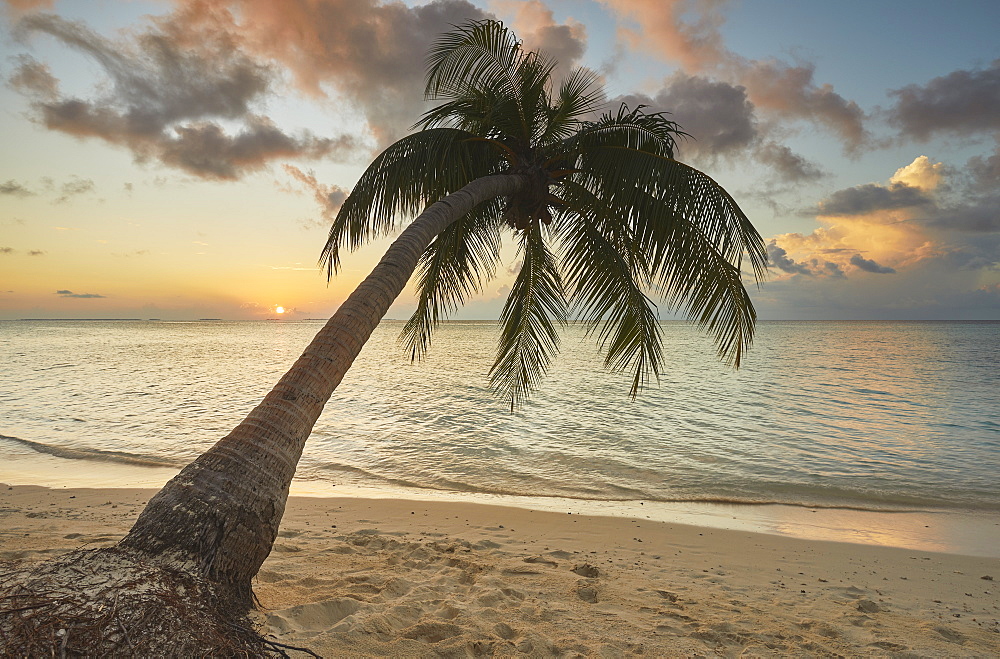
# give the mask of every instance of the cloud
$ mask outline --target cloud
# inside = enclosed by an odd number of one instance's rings
[[[846,150],[853,154],[859,153],[869,140],[868,131],[864,128],[865,114],[857,104],[842,97],[828,84],[817,85],[813,80],[814,65],[790,66],[776,61],[758,62],[745,62],[737,59],[733,65],[738,80],[747,87],[751,99],[757,106],[783,117],[804,120],[824,126],[840,138]]]
[[[419,117],[421,107],[418,101],[423,96],[424,54],[441,33],[469,20],[487,18],[485,11],[463,0],[439,0],[413,7],[397,2],[380,2],[376,0],[288,0],[278,3],[267,0],[231,0],[225,3],[210,3],[188,0],[184,8],[194,19],[212,22],[217,30],[238,36],[240,46],[244,51],[278,63],[292,74],[297,88],[313,97],[341,96],[361,111],[379,145],[383,146],[402,136]],[[234,10],[227,15],[217,8],[222,4]]]
[[[233,180],[240,177],[243,173],[260,169],[266,161],[279,158],[318,158],[330,152],[353,144],[353,140],[346,137],[338,141],[291,137],[279,129],[266,117],[249,115],[244,118],[244,128],[235,135],[228,135],[217,123],[203,122],[174,127],[174,138],[162,141],[159,158],[165,164],[208,178]]]
[[[9,13],[19,13],[42,9],[51,9],[55,0],[3,0]]]
[[[307,174],[294,166],[286,164],[283,167],[286,172],[309,189],[313,194],[314,198],[321,209],[321,220],[314,224],[327,228],[348,195],[349,191],[339,186],[321,184],[311,172]]]
[[[30,256],[40,256],[45,254],[46,253],[42,250],[30,250],[27,254]]]
[[[17,64],[12,75],[8,79],[8,84],[16,90],[38,101],[47,101],[56,99],[58,95],[58,81],[52,74],[48,66],[39,62],[30,56],[22,54],[16,57]]]
[[[746,149],[757,137],[757,128],[753,105],[748,100],[745,88],[699,76],[692,76],[679,72],[664,80],[664,87],[653,97],[634,95],[617,98],[614,105],[625,102],[633,108],[642,103],[657,111],[668,111],[686,133],[694,138],[682,143],[681,150],[686,153],[714,156],[725,155]]]
[[[685,72],[714,78],[743,86],[746,90],[748,99],[758,108],[782,118],[800,119],[825,127],[839,137],[848,152],[857,153],[870,139],[864,126],[866,115],[855,102],[845,99],[828,84],[818,84],[814,79],[815,67],[807,63],[792,65],[775,60],[750,60],[727,50],[719,29],[725,23],[724,2],[716,1],[693,3],[682,0],[600,0],[616,14],[622,23],[618,29],[633,48],[641,48],[679,63]]]
[[[679,147],[682,157],[711,162],[720,159],[751,158],[770,167],[784,181],[800,183],[819,179],[824,175],[821,169],[787,147],[767,139],[765,130],[758,121],[754,104],[749,100],[746,87],[678,72],[666,79],[662,88],[653,96],[634,94],[618,97],[612,103],[616,106],[623,102],[632,107],[644,104],[654,111],[666,111],[691,138],[682,140]]]
[[[492,4],[500,11],[513,13],[512,28],[528,50],[540,52],[554,60],[557,65],[553,75],[557,81],[575,68],[585,51],[587,42],[586,29],[582,24],[571,21],[566,24],[555,23],[553,12],[539,0],[497,0]]]
[[[17,24],[21,34],[45,33],[96,62],[109,78],[108,90],[88,100],[61,96],[57,83],[45,66],[22,56],[10,82],[32,100],[35,120],[51,129],[79,137],[93,137],[130,149],[139,163],[154,160],[204,178],[229,180],[264,167],[272,158],[313,157],[354,148],[354,138],[324,139],[305,132],[295,136],[286,134],[253,109],[272,91],[276,73],[235,47],[232,36],[193,19],[190,12],[181,11],[174,15],[154,21],[152,27],[128,41],[113,42],[97,34],[83,24],[46,14],[28,15]],[[235,122],[239,127],[231,135],[218,122]]]
[[[860,254],[856,254],[850,258],[850,264],[853,265],[859,269],[867,272],[879,274],[892,274],[896,272],[896,270],[890,267],[882,266],[873,260],[864,259]]]
[[[23,197],[35,195],[35,193],[18,182],[12,179],[0,184],[0,194]]]
[[[794,152],[788,147],[772,141],[760,143],[754,151],[755,158],[760,162],[773,168],[782,180],[794,183],[798,183],[818,180],[824,176],[824,172],[820,167]]]
[[[797,263],[793,259],[788,258],[786,250],[776,244],[776,240],[771,240],[767,245],[767,254],[770,265],[776,267],[780,270],[787,273],[794,274],[811,275],[812,271],[807,266]]]
[[[844,216],[869,214],[875,211],[917,207],[930,204],[931,201],[922,190],[902,183],[891,183],[888,187],[875,183],[856,186],[837,191],[817,206],[819,214],[827,216]]]
[[[6,247],[0,247],[0,254],[12,254],[16,252],[13,248],[4,246]]]
[[[896,184],[903,184],[926,191],[932,191],[940,185],[945,172],[944,163],[933,163],[929,157],[921,155],[908,165],[899,168],[891,178],[890,182]]]
[[[88,293],[80,294],[74,293],[69,290],[59,290],[55,292],[58,295],[65,298],[83,298],[87,299],[92,298],[105,298],[106,296],[99,294]]]
[[[912,85],[889,92],[896,102],[888,111],[888,121],[906,136],[926,141],[936,134],[947,133],[963,136],[1000,131],[1000,58],[983,69],[959,70],[931,80],[924,86]]]
[[[70,181],[68,181],[61,186],[59,196],[52,202],[57,204],[61,203],[65,203],[73,197],[85,194],[94,191],[95,185],[91,179],[83,179],[74,176]]]
[[[987,233],[1000,232],[1000,192],[990,195],[973,199],[966,202],[959,202],[942,207],[933,217],[927,219],[928,223],[933,226],[958,231],[972,233]]]
[[[973,167],[948,167],[923,155],[897,170],[888,180],[835,191],[813,208],[819,225],[810,233],[785,233],[769,239],[768,251],[775,275],[765,287],[761,308],[778,317],[844,317],[935,318],[950,317],[997,317],[996,288],[1000,273],[1000,192],[971,194],[979,172]],[[957,315],[958,299],[977,304]],[[852,280],[864,278],[863,294]],[[892,273],[892,277],[870,277]]]

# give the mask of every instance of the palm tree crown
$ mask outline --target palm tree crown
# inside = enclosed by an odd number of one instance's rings
[[[634,396],[662,364],[661,331],[652,296],[685,313],[714,336],[720,357],[737,367],[751,342],[756,315],[740,274],[744,257],[749,261],[752,277],[759,282],[767,265],[763,241],[731,196],[709,176],[674,159],[677,138],[686,134],[663,114],[625,107],[591,120],[604,97],[595,73],[579,68],[555,89],[551,80],[554,61],[523,49],[513,34],[498,21],[473,22],[443,36],[429,52],[425,97],[442,102],[424,114],[417,131],[389,146],[366,170],[334,220],[321,259],[331,277],[339,267],[341,252],[393,231],[399,222],[479,178],[503,173],[520,175],[524,182],[509,197],[489,199],[453,222],[423,251],[418,268],[418,304],[402,335],[414,359],[428,350],[432,328],[493,276],[499,261],[502,230],[513,230],[522,262],[502,313],[499,346],[490,374],[491,386],[515,407],[533,390],[559,346],[556,326],[572,315],[586,322],[604,349],[606,368],[633,373],[630,395]]]

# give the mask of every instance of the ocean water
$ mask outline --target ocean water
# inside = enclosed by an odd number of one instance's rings
[[[605,373],[593,342],[578,325],[565,328],[561,353],[535,397],[514,414],[488,391],[486,375],[495,349],[496,326],[491,322],[449,322],[438,330],[428,359],[414,364],[396,340],[403,323],[386,320],[377,330],[321,416],[306,447],[296,479],[305,482],[409,492],[456,492],[604,501],[766,503],[879,511],[942,510],[1000,512],[1000,322],[761,322],[746,366],[735,372],[717,362],[710,340],[686,323],[664,322],[665,367],[658,382],[630,401],[628,376]],[[321,321],[186,322],[74,321],[4,321],[0,325],[0,458],[50,454],[85,468],[99,461],[178,468],[227,433],[263,396],[321,327]]]

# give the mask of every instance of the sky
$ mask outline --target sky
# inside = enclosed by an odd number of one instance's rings
[[[693,138],[682,143],[679,158],[710,174],[732,194],[765,239],[772,265],[766,282],[750,291],[760,319],[1000,319],[1000,38],[1000,2],[713,0],[437,0],[429,2],[362,0],[1,0],[0,32],[0,318],[327,318],[377,262],[389,241],[375,242],[344,258],[342,272],[330,283],[316,264],[333,214],[374,155],[406,133],[427,107],[422,95],[423,57],[430,43],[452,25],[490,17],[503,20],[530,47],[559,60],[558,76],[582,65],[601,74],[611,110],[625,103],[668,112]],[[505,267],[454,318],[497,319],[518,264],[515,250],[504,248]],[[412,289],[405,290],[387,316],[405,319],[414,307]]]

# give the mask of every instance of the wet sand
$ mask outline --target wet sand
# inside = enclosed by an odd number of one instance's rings
[[[275,548],[258,575],[255,591],[263,607],[257,615],[266,632],[285,644],[308,647],[322,656],[658,656],[1000,656],[1000,559],[816,540],[686,525],[660,520],[601,517],[458,502],[387,499],[291,497]],[[0,560],[39,560],[74,548],[108,546],[122,537],[154,489],[76,489],[2,485],[0,489]]]

